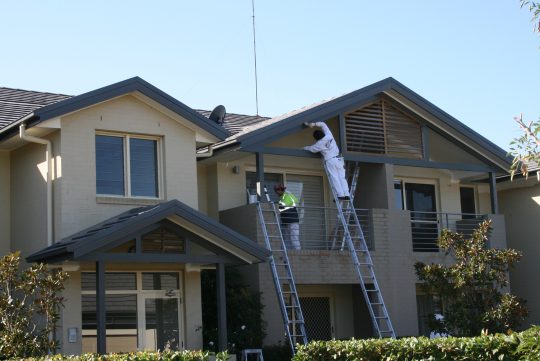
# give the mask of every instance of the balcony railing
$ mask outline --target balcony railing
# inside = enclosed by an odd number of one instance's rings
[[[300,239],[301,249],[306,250],[337,250],[348,249],[343,236],[343,230],[337,216],[337,208],[327,207],[304,206],[302,207],[297,207],[300,221]],[[364,237],[369,249],[371,245],[371,221],[369,209],[356,209],[356,213],[362,228]],[[283,230],[286,245],[289,250],[293,248],[288,239],[285,226]],[[352,234],[353,242],[359,239],[359,233]],[[353,217],[351,217],[350,222],[354,222]]]
[[[431,212],[421,212],[411,211],[411,227],[412,233],[413,251],[418,252],[439,252],[437,240],[443,229],[448,229],[452,231],[462,233],[467,237],[471,236],[473,231],[477,228],[480,223],[487,218],[486,214],[449,213]]]

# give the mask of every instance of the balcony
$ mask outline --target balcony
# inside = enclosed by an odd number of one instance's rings
[[[410,214],[411,225],[412,245],[414,252],[439,252],[437,240],[444,228],[455,232],[461,233],[466,237],[470,237],[480,223],[489,218],[488,214],[440,213],[442,212],[421,212],[411,211]]]
[[[410,259],[414,254],[427,253],[438,253],[437,239],[443,229],[448,229],[470,236],[479,223],[486,219],[492,219],[492,231],[489,241],[491,247],[499,248],[506,247],[506,233],[503,215],[485,214],[473,214],[430,212],[414,212],[403,210],[379,209],[356,209],[356,213],[361,224],[366,243],[376,259],[382,257],[401,257],[407,255]],[[335,207],[307,207],[298,207],[300,222],[300,250],[292,250],[292,245],[286,242],[286,246],[293,252],[299,252],[315,254],[347,250],[341,227],[338,227],[337,211]],[[259,221],[255,203],[227,210],[220,212],[220,218],[221,222],[252,239],[264,245],[264,240]],[[270,204],[262,204],[263,207],[270,207]],[[358,235],[352,237],[357,239]]]

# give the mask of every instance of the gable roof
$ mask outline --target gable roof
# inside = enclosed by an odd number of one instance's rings
[[[26,122],[28,128],[46,120],[72,112],[123,95],[134,92],[138,92],[146,96],[198,126],[219,139],[224,139],[231,134],[225,129],[213,121],[205,117],[196,111],[137,76],[120,82],[73,97],[67,97],[59,101],[50,103],[44,106],[35,108],[25,116],[0,129],[0,141],[13,135],[19,131],[15,126],[22,122]]]
[[[67,99],[71,98],[71,96],[66,95],[32,91],[2,87],[0,87],[0,130],[5,127],[37,109]]]
[[[476,147],[487,151],[497,159],[500,164],[506,164],[510,162],[507,152],[492,142],[433,104],[393,78],[390,77],[350,93],[316,103],[288,113],[249,125],[237,133],[232,135],[224,141],[215,146],[214,149],[236,143],[240,144],[240,150],[251,146],[265,144],[296,131],[301,130],[304,122],[324,121],[343,113],[354,110],[375,100],[383,94],[398,101],[404,100],[409,104],[424,110],[439,121],[441,125],[455,133],[453,137],[458,134],[468,140],[465,144],[470,147],[473,143]]]
[[[27,262],[54,262],[58,260],[77,259],[103,247],[110,243],[169,217],[177,216],[221,239],[230,245],[250,256],[255,262],[265,261],[270,252],[256,243],[200,212],[177,200],[172,200],[161,204],[132,209],[106,220],[63,239],[59,242],[52,245],[27,257]]]

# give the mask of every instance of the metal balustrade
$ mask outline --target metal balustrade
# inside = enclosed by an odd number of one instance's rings
[[[442,230],[446,229],[464,234],[466,237],[470,237],[479,224],[487,218],[487,214],[453,213],[429,212],[423,212],[411,211],[411,229],[412,235],[413,251],[418,252],[438,252],[439,248],[437,244],[437,240],[440,235]]]
[[[300,242],[302,250],[338,250],[347,249],[343,241],[343,231],[339,224],[337,214],[337,209],[333,207],[303,206],[297,207],[300,223]],[[371,214],[368,209],[355,209],[369,249],[371,249],[372,242],[371,219]],[[288,237],[288,227],[284,226],[282,229],[287,249],[294,249]]]

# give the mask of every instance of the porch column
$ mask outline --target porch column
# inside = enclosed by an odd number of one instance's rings
[[[257,193],[259,197],[259,200],[263,202],[267,200],[266,199],[264,192],[264,153],[258,152],[255,153],[256,159],[256,173],[257,189]]]
[[[498,214],[499,212],[498,201],[496,187],[496,177],[494,172],[490,172],[489,175],[490,196],[491,204],[491,213],[494,214]]]
[[[217,306],[218,340],[218,350],[223,351],[227,349],[227,326],[226,303],[225,278],[225,267],[224,263],[218,263],[216,264]]]
[[[106,354],[106,321],[105,298],[105,265],[103,261],[97,261],[96,264],[96,320],[97,342],[97,354]]]

